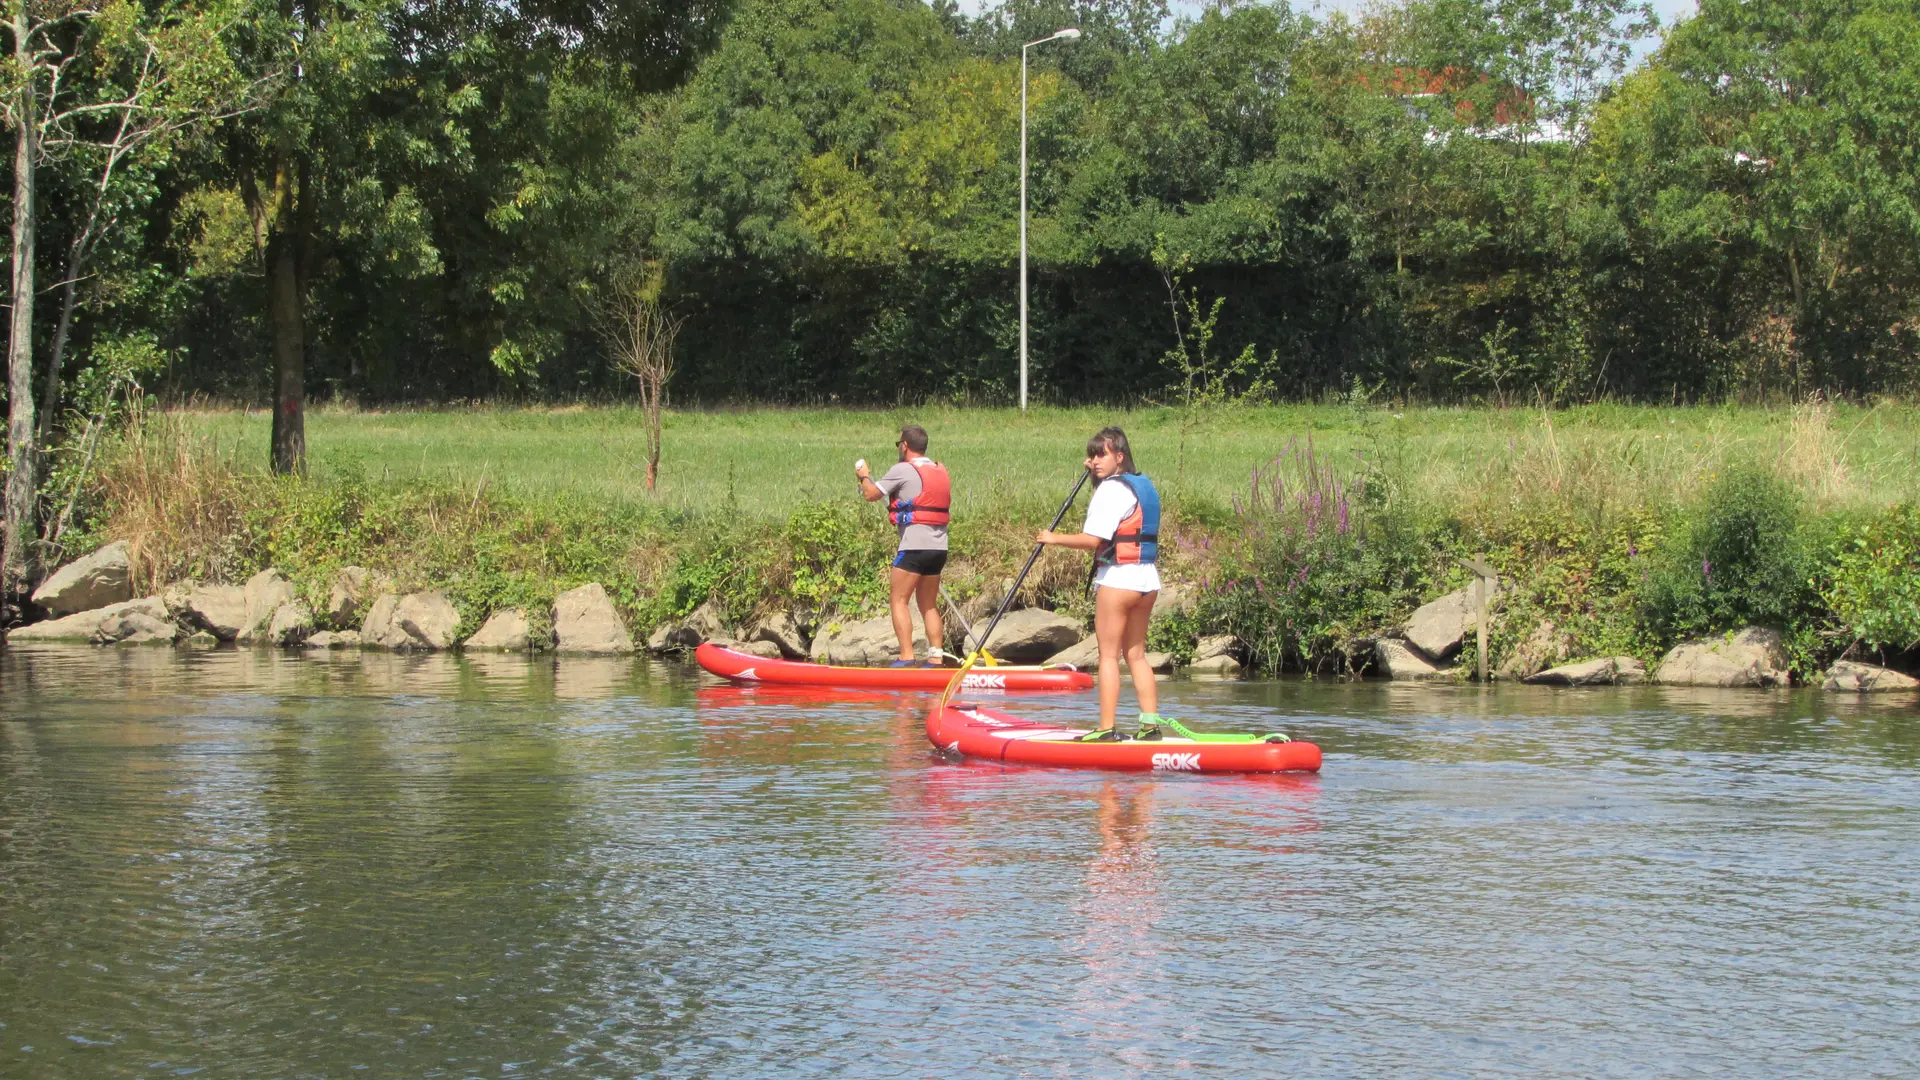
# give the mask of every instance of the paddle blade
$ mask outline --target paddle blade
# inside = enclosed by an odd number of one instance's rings
[[[945,708],[963,682],[967,673],[975,667],[979,660],[981,652],[977,649],[968,653],[964,661],[951,677],[941,695],[939,707]]]

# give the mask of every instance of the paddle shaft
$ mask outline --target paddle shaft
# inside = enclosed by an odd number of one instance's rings
[[[959,604],[955,602],[942,583],[939,587],[940,594],[961,624],[965,637],[971,640],[973,649],[984,649],[984,641],[976,635],[963,613]]]
[[[1019,588],[1044,548],[1044,544],[1036,543],[1032,552],[1007,592],[993,618],[988,624],[985,633],[976,637],[977,647],[982,650],[986,648],[994,628],[1008,609]],[[1076,500],[1080,491],[1091,474],[1090,468],[1082,473],[1068,497],[1060,508],[1048,529],[1050,531],[1056,530]]]

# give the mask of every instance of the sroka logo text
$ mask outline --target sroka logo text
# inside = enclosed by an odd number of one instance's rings
[[[1158,753],[1151,756],[1151,768],[1155,770],[1180,771],[1200,771],[1200,755],[1196,753]]]

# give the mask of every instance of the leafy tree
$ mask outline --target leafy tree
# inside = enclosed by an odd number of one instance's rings
[[[24,589],[34,567],[32,550],[43,444],[50,435],[77,291],[101,240],[149,195],[135,177],[181,132],[214,117],[242,113],[251,107],[251,87],[226,62],[218,40],[230,27],[234,13],[219,4],[142,7],[119,0],[71,3],[16,0],[8,6],[6,29],[12,46],[0,95],[0,110],[15,136],[12,176],[12,264],[8,364],[9,431],[3,550],[0,554],[0,590],[10,597]],[[57,157],[81,177],[83,190],[63,261],[58,264],[60,305],[46,368],[42,419],[35,425],[33,383],[42,168]]]

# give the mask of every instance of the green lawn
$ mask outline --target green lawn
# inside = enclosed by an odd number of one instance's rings
[[[391,411],[316,409],[306,419],[311,471],[321,479],[357,468],[372,477],[440,476],[531,495],[569,488],[614,502],[658,501],[679,508],[716,510],[732,498],[743,514],[778,516],[811,499],[855,499],[851,463],[863,455],[878,468],[894,459],[891,443],[901,422],[920,422],[931,432],[933,456],[951,466],[958,514],[1022,511],[1056,503],[1077,476],[1085,437],[1109,422],[1128,429],[1140,465],[1177,499],[1203,497],[1221,506],[1246,495],[1253,469],[1283,457],[1287,473],[1298,474],[1298,452],[1310,436],[1317,457],[1348,476],[1378,462],[1416,495],[1430,500],[1502,505],[1534,498],[1602,500],[1612,505],[1684,497],[1727,465],[1745,460],[1778,469],[1822,505],[1879,505],[1920,496],[1920,410],[1900,405],[1780,408],[1596,406],[1560,411],[1471,408],[1358,409],[1331,405],[1246,408],[1193,421],[1175,410],[930,408],[887,410],[762,408],[672,413],[667,418],[660,492],[649,497],[642,483],[645,439],[638,411],[619,407],[522,408],[486,407]],[[269,420],[261,411],[195,411],[183,416],[243,464],[266,459]]]

